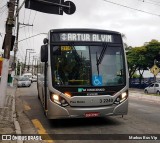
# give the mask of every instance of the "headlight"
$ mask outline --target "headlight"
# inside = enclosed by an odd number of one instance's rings
[[[121,103],[126,100],[128,96],[128,92],[124,92],[121,94],[121,98],[120,103]]]
[[[51,94],[51,98],[50,96],[51,101],[58,104],[59,105],[63,106],[64,107],[69,105],[67,101],[62,97],[56,94]]]
[[[118,104],[119,104],[126,100],[128,96],[128,91],[124,92],[116,98],[115,102],[113,103]]]
[[[123,99],[127,97],[127,93],[125,92],[121,94],[121,98]]]
[[[60,105],[61,104],[59,100],[59,98],[60,100],[59,95],[55,94],[51,94],[51,101],[52,101]]]
[[[59,101],[59,96],[55,94],[52,94],[53,99],[57,101]]]

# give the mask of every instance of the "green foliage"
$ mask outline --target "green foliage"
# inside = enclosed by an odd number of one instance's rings
[[[146,58],[148,59],[147,63],[148,61],[148,67],[151,68],[153,66],[155,57],[158,56],[158,55],[160,51],[160,42],[157,41],[157,40],[153,40],[146,45],[147,53]]]
[[[134,73],[132,77],[133,78],[139,78],[141,76],[139,75],[135,73]]]
[[[148,43],[145,43],[144,46],[132,48],[129,48],[127,52],[127,57],[129,72],[129,78],[132,78],[135,72],[135,71],[139,71],[140,77],[141,79],[143,76],[144,69],[145,70],[149,69],[154,65],[154,61],[155,57],[160,56],[160,55],[158,55],[160,52],[160,42],[159,42],[156,40],[152,40]]]
[[[146,47],[142,46],[143,47],[136,47],[131,49],[127,52],[127,56],[129,71],[129,77],[131,78],[135,72],[135,71],[139,70],[139,71],[147,69],[147,64],[146,60],[147,61],[146,57],[147,51]]]

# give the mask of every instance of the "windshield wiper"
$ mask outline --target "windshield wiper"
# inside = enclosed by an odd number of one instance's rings
[[[97,67],[98,77],[99,75],[99,69],[98,56],[96,51],[96,60],[97,64],[96,62]]]
[[[99,59],[96,51],[96,61],[97,63],[96,62],[98,75],[99,77],[99,66],[101,63],[105,54],[105,52],[108,46],[109,45],[105,43],[102,45],[104,45],[99,57]]]

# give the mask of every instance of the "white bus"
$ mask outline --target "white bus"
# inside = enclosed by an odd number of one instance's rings
[[[112,115],[126,115],[128,111],[128,70],[126,57],[121,34],[118,32],[102,30],[92,29],[57,29],[53,30],[50,30],[48,34],[48,38],[44,40],[44,44],[41,48],[40,56],[40,60],[38,64],[38,77],[37,81],[38,97],[42,103],[44,110],[45,114],[48,119],[75,118],[102,117]]]

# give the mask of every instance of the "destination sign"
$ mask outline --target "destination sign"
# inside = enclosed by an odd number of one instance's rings
[[[79,41],[94,42],[113,42],[113,37],[112,35],[102,34],[95,34],[79,33],[61,33],[60,36],[60,41]]]
[[[67,32],[69,33],[65,32],[59,32],[61,33],[55,32],[51,32],[50,36],[51,36],[50,42],[52,43],[53,42],[75,42],[73,43],[80,42],[97,42],[102,43],[102,42],[114,44],[122,44],[122,39],[120,34],[110,33],[92,33],[76,32]]]

